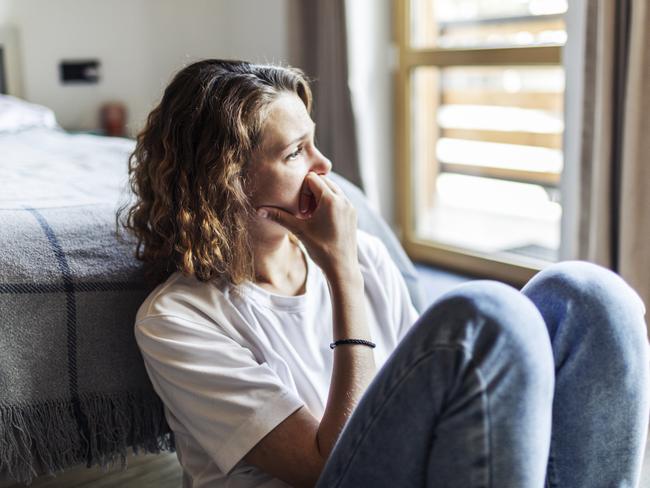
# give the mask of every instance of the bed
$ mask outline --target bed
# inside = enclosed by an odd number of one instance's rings
[[[38,475],[54,473],[79,464],[126,467],[128,451],[155,453],[174,450],[174,439],[166,422],[161,401],[153,391],[131,332],[136,311],[151,289],[146,287],[141,264],[133,257],[135,242],[125,234],[118,238],[115,232],[115,214],[118,207],[131,199],[127,184],[127,160],[134,147],[134,140],[85,134],[71,134],[61,129],[52,110],[8,95],[0,95],[0,322],[0,479],[29,482]],[[422,302],[417,273],[389,227],[369,205],[362,191],[334,172],[331,177],[340,185],[357,209],[359,227],[382,238],[404,276],[415,306],[421,311]]]
[[[115,213],[126,185],[126,162],[134,142],[127,139],[68,134],[59,127],[51,110],[0,94],[0,281],[0,471],[4,478],[27,482],[38,474],[55,472],[80,463],[107,466],[119,460],[125,466],[128,446],[136,452],[157,452],[174,449],[160,402],[146,376],[138,350],[132,338],[132,325],[137,308],[148,293],[138,262],[132,257],[133,241],[115,236]]]

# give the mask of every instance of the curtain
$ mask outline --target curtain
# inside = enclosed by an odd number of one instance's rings
[[[584,88],[580,168],[580,216],[578,224],[578,258],[598,263],[619,273],[639,294],[645,303],[646,309],[650,309],[650,31],[646,26],[650,25],[650,10],[646,0],[595,0],[586,2],[585,56],[584,61]]]
[[[300,66],[312,80],[312,88],[314,95],[314,106],[313,117],[316,124],[316,142],[322,153],[332,161],[333,170],[361,188],[364,188],[358,162],[358,150],[355,123],[348,80],[348,65],[345,0],[300,0],[298,3],[301,33],[299,37],[301,41]]]
[[[360,173],[366,195],[371,204],[395,230],[394,199],[395,163],[393,138],[394,134],[393,119],[393,69],[395,49],[392,43],[391,35],[392,31],[391,0],[346,0],[346,8],[349,82],[357,131]]]

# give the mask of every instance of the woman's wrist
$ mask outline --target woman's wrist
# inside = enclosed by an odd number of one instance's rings
[[[328,270],[324,271],[324,273],[331,287],[352,287],[356,289],[363,290],[363,277],[358,262],[347,266],[341,265],[335,266]]]

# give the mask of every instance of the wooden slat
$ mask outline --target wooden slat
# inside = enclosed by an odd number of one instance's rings
[[[487,177],[506,180],[513,181],[537,184],[554,187],[558,186],[560,182],[560,174],[556,173],[519,170],[489,166],[483,166],[467,164],[446,163],[440,162],[440,170],[446,172],[475,176]]]
[[[552,14],[530,15],[510,15],[504,14],[500,16],[481,17],[446,20],[440,21],[439,25],[445,28],[450,27],[474,26],[479,25],[496,25],[515,24],[522,25],[533,21],[540,24],[555,25],[555,23],[560,22],[564,25],[564,13],[550,13]]]
[[[498,65],[560,65],[562,59],[561,54],[562,50],[561,46],[536,46],[532,47],[494,48],[464,49],[404,49],[403,54],[404,64],[410,68],[427,65],[444,66],[475,66]]]
[[[536,109],[562,113],[563,109],[563,94],[555,92],[518,92],[512,93],[501,91],[456,90],[455,90],[446,90],[441,93],[442,99],[442,104],[485,105],[491,106],[514,107],[529,109]]]
[[[411,134],[417,144],[412,153],[413,168],[421,177],[413,184],[418,185],[413,188],[416,198],[415,202],[418,208],[429,208],[434,204],[436,195],[436,182],[438,174],[438,166],[436,162],[437,128],[436,117],[439,101],[439,86],[440,74],[439,70],[425,68],[418,71],[413,78],[414,95],[418,101],[418,105],[427,107],[427,110],[417,110],[413,115],[413,130]]]
[[[563,19],[556,19],[550,22],[548,20],[523,22],[520,21],[510,22],[505,21],[497,23],[461,25],[447,24],[441,27],[440,37],[443,37],[447,42],[450,38],[457,39],[460,43],[465,39],[483,38],[487,40],[488,37],[493,36],[516,35],[522,32],[534,34],[538,34],[542,32],[551,30],[556,31],[565,30],[565,23]],[[428,46],[434,46],[431,42]]]
[[[409,201],[412,195],[410,182],[409,182],[412,169],[411,162],[410,140],[408,136],[410,129],[410,123],[411,74],[403,63],[403,50],[409,41],[410,31],[410,12],[411,4],[410,0],[393,0],[393,10],[395,17],[393,24],[393,41],[397,47],[397,61],[393,74],[395,125],[394,163],[395,171],[395,178],[394,182],[396,231],[397,236],[402,242],[407,239],[412,226],[411,221],[413,206]]]
[[[552,134],[510,131],[502,131],[471,129],[446,128],[441,130],[441,137],[468,140],[532,146],[558,149],[562,149],[562,134]]]

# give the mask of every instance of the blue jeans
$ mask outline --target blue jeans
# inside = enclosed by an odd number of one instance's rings
[[[638,295],[618,275],[602,267],[583,261],[567,261],[551,265],[534,276],[521,291],[497,281],[479,280],[461,284],[437,299],[418,319],[376,375],[344,427],[317,484],[317,488],[403,488],[413,487],[496,488],[560,487],[565,488],[636,487],[639,480],[650,415],[650,364],[644,305]]]

